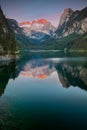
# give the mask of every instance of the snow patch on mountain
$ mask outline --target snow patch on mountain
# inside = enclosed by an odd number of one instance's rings
[[[45,20],[36,20],[38,21],[33,21],[29,26],[25,25],[27,26],[24,25],[24,26],[25,27],[21,26],[23,29],[24,34],[28,37],[33,40],[34,39],[35,41],[35,39],[40,41],[38,42],[42,42],[48,39],[53,37],[54,35],[54,33],[56,29],[51,23]]]

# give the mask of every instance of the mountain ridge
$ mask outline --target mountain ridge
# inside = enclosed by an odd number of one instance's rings
[[[16,40],[14,36],[13,32],[9,26],[9,25],[5,16],[1,8],[1,5],[0,7],[0,52],[12,51],[13,52],[16,50],[17,44]]]
[[[39,18],[41,19],[34,20],[31,22],[29,21],[19,22],[19,26],[28,25],[36,23],[41,24],[45,24],[49,21],[44,18]]]
[[[87,7],[83,8],[85,9],[73,11],[71,8],[65,9],[60,19],[59,25],[57,29],[48,21],[45,19],[44,18],[40,19],[30,22],[29,21],[21,23],[21,26],[19,26],[19,24],[16,20],[12,19],[5,19],[5,18],[3,15],[5,22],[2,20],[2,22],[3,24],[1,25],[6,26],[7,24],[8,28],[7,26],[8,31],[12,38],[17,40],[20,45],[22,49],[38,49],[56,49],[60,50],[59,49],[63,50],[67,48],[68,49],[73,50],[77,49],[86,50],[87,48]],[[1,32],[0,34],[2,34],[2,32],[6,31],[5,29],[4,31],[2,26],[2,30],[0,30]],[[27,24],[30,26],[26,27],[26,26],[24,27],[23,25],[28,25]],[[9,42],[9,35],[7,38]],[[14,31],[14,35],[13,33]],[[1,43],[1,39],[0,41]],[[12,46],[12,43],[11,44]],[[6,45],[5,46],[6,48]]]
[[[64,11],[61,16],[60,19],[58,27],[59,27],[66,21],[67,22],[72,14],[73,14],[74,11],[70,8],[66,8],[65,10],[64,8]]]
[[[47,44],[48,48],[48,49],[65,50],[73,51],[74,50],[83,51],[87,51],[87,7],[86,7],[81,10],[77,10],[72,12],[72,14],[68,13],[65,13],[65,16],[64,13],[63,13],[61,17],[63,20],[62,24],[59,24],[59,25],[55,33],[56,34],[54,38],[51,40],[45,42],[47,43],[44,43],[44,47],[45,49]],[[68,10],[66,11],[73,10],[69,8],[70,9],[66,9]],[[63,15],[64,16],[64,20],[63,17]],[[61,18],[60,21],[61,23]],[[67,18],[68,16],[68,20]]]
[[[26,45],[28,42],[31,42],[31,44],[34,43],[42,43],[42,42],[52,38],[54,33],[56,29],[55,28],[51,23],[44,19],[40,19],[36,21],[34,21],[30,24],[27,20],[27,22],[24,22],[19,24],[16,20],[8,19],[8,23],[10,27],[14,32],[14,33],[16,37],[18,41],[19,39],[19,42],[24,41]],[[28,27],[25,25],[29,25]],[[24,25],[26,26],[23,26]]]
[[[86,33],[87,31],[87,7],[85,7],[85,8],[81,10],[77,10],[72,12],[70,16],[68,12],[68,20],[64,19],[66,20],[60,25],[62,26],[58,26],[58,28],[56,32],[58,36],[58,38],[65,37],[73,33],[82,34]],[[65,18],[63,17],[67,14],[64,15],[65,12],[64,12],[60,19],[60,23],[62,18],[63,19]]]

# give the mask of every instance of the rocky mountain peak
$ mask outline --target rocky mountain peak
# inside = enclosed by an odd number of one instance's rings
[[[65,37],[74,33],[75,34],[83,34],[87,32],[87,7],[81,10],[79,10],[73,11],[73,10],[69,8],[70,9],[65,9],[63,14],[62,15],[60,19],[60,22],[57,30],[58,38]]]
[[[70,17],[73,13],[73,10],[71,8],[68,8],[64,9],[64,11],[60,19],[59,26],[59,28],[62,24],[63,26],[63,23],[68,21]]]
[[[50,38],[53,37],[54,33],[56,29],[50,22],[45,19],[38,19],[40,20],[35,20],[31,23],[30,27],[26,28],[28,27],[23,28],[24,30],[23,29],[24,34],[32,41],[35,42],[39,41],[37,42],[41,42],[45,41]]]

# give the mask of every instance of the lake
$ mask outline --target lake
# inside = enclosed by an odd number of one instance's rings
[[[23,54],[22,55],[18,61],[0,62],[0,130],[47,130],[45,129],[50,130],[50,129],[55,130],[59,130],[57,129],[64,130],[81,130],[87,130],[87,54],[81,53],[73,53],[53,52],[55,51],[49,52],[33,51],[31,52],[27,52]]]

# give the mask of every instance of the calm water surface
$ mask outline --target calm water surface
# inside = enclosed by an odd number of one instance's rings
[[[87,55],[73,54],[65,54],[61,55],[60,52],[52,52],[46,53],[48,52],[33,52],[31,53],[25,54],[16,62],[0,62],[0,130],[47,130],[45,129],[50,130],[50,129],[55,130],[67,129],[72,130],[87,130]]]

